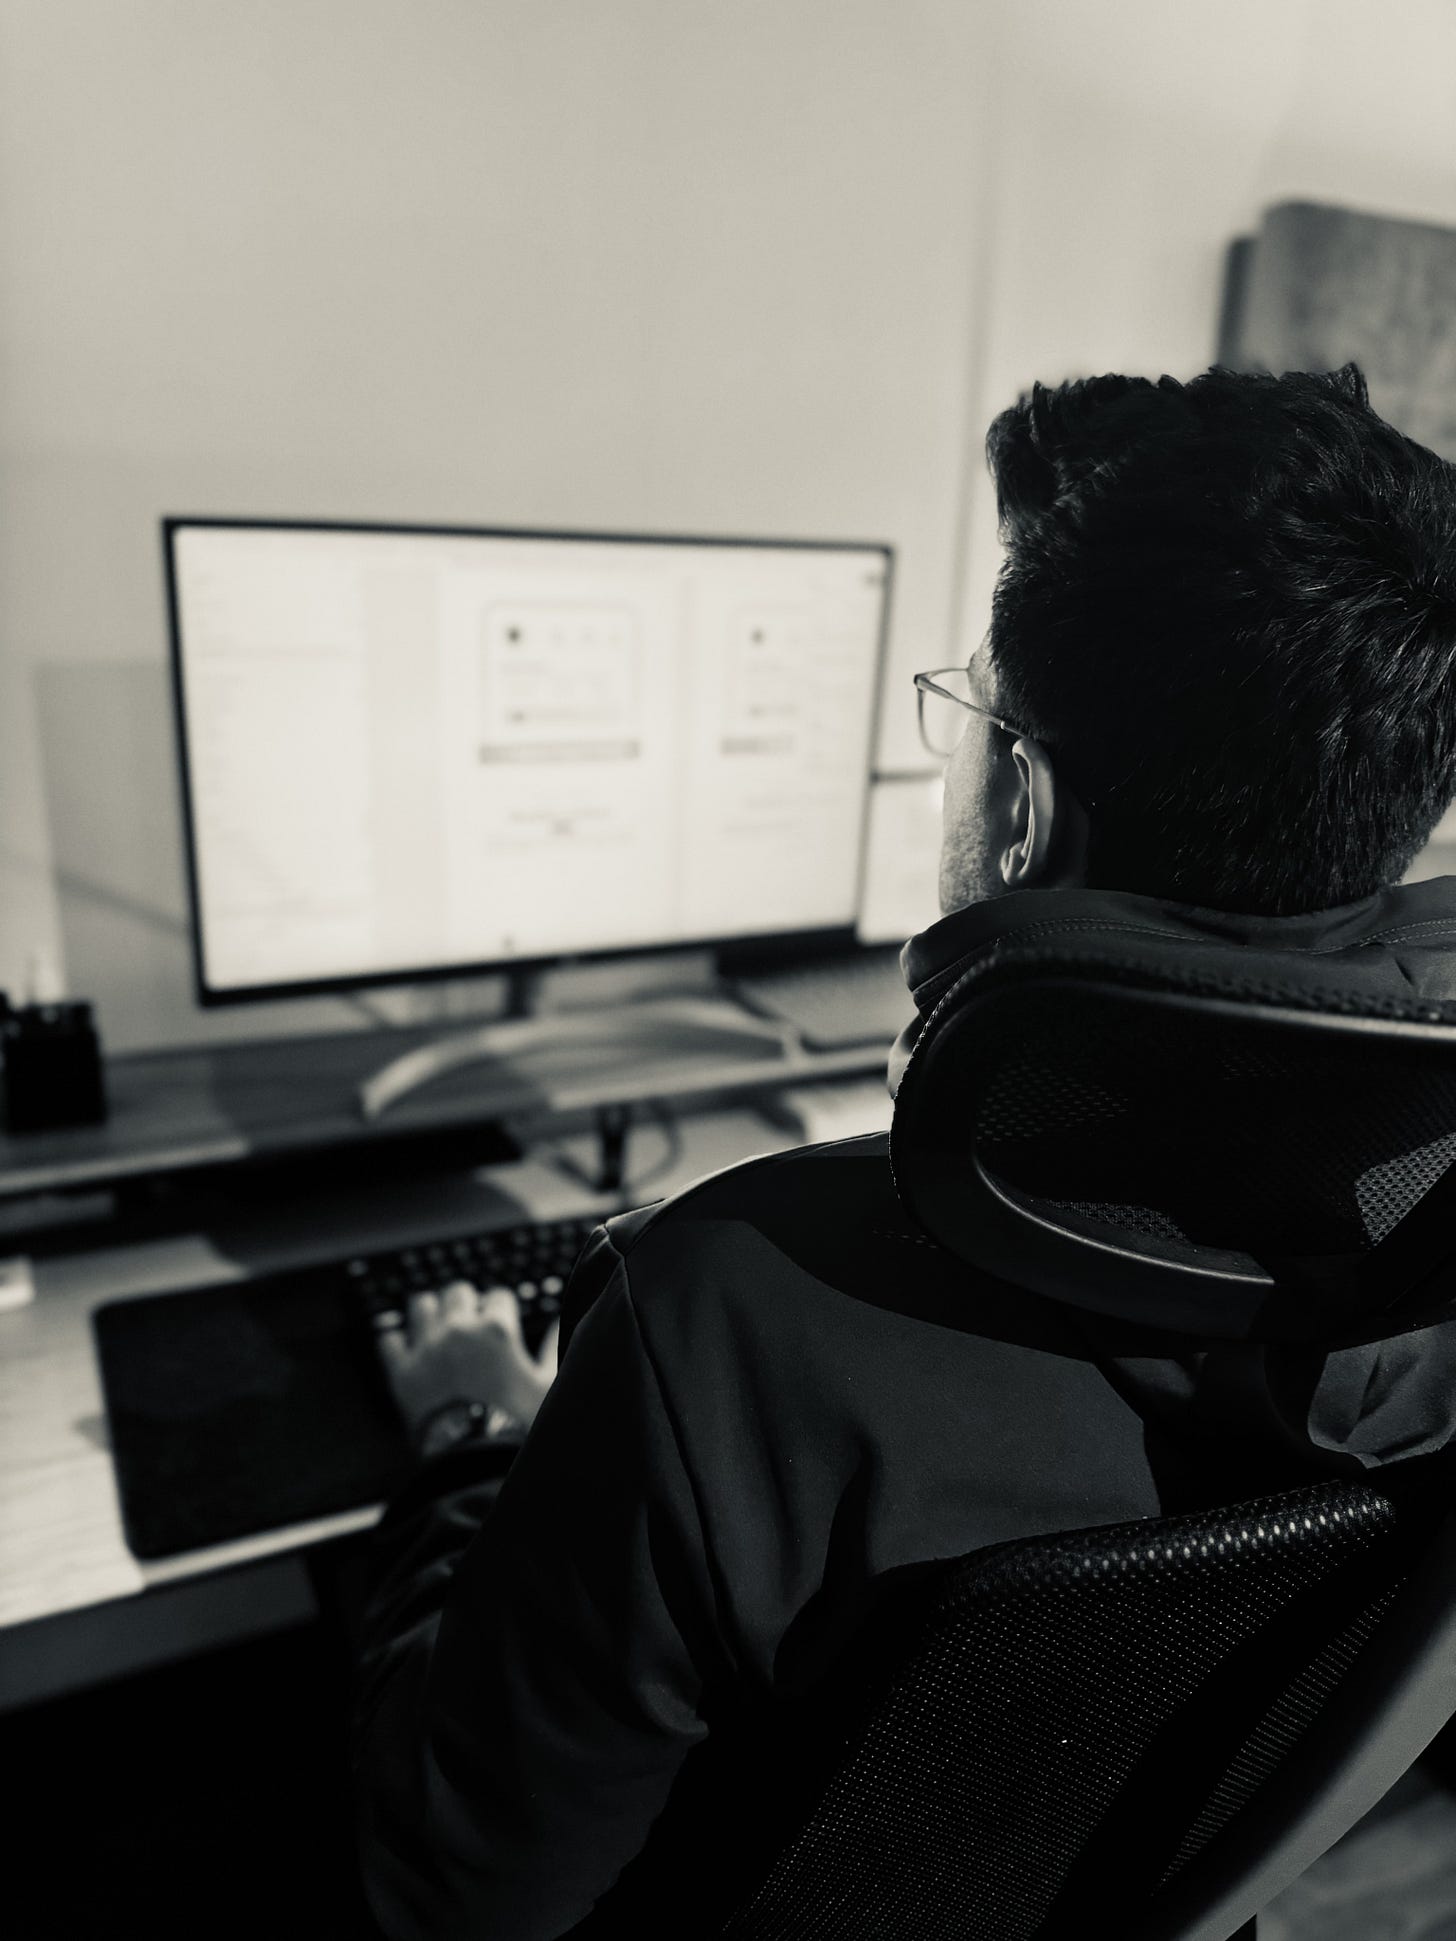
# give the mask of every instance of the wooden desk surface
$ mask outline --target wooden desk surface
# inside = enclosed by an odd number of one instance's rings
[[[122,1532],[90,1316],[100,1302],[125,1295],[179,1290],[308,1261],[535,1218],[611,1209],[541,1159],[527,1159],[448,1179],[402,1180],[387,1190],[372,1182],[366,1195],[340,1188],[314,1197],[306,1207],[255,1208],[223,1230],[83,1251],[38,1261],[34,1303],[0,1315],[0,1628],[135,1595],[147,1588],[301,1547],[372,1523],[378,1506],[155,1563],[140,1564],[127,1549]],[[783,1149],[797,1140],[750,1110],[708,1112],[680,1122],[683,1150],[672,1170],[645,1189],[653,1198],[754,1153]],[[634,1149],[634,1163],[651,1166],[653,1129],[645,1126]],[[591,1163],[592,1143],[585,1138],[563,1142],[580,1163]]]

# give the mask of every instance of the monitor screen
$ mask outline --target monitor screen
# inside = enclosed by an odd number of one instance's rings
[[[495,966],[846,929],[857,918],[891,554],[881,546],[170,519],[165,534],[199,994],[209,1002],[461,973]]]

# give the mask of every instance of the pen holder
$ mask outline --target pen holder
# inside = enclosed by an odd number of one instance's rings
[[[6,1131],[15,1134],[102,1122],[107,1117],[100,1048],[89,1002],[68,1002],[51,1004],[31,1004],[16,1008],[0,1007],[0,1070],[3,1074],[3,1124]]]

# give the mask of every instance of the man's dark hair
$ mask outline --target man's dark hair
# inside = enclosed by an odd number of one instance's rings
[[[1456,791],[1456,467],[1398,432],[1371,410],[1362,373],[1353,363],[1334,373],[1242,374],[1216,367],[1187,383],[1110,375],[1034,390],[994,420],[986,444],[1007,551],[994,596],[990,651],[1003,710],[1043,741],[1090,811],[1090,882],[1228,910],[1281,915],[1351,902],[1401,878]]]

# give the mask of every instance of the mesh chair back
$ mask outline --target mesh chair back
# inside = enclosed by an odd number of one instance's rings
[[[724,1933],[732,1941],[1044,1940],[1114,1931],[1132,1941],[1228,1935],[1268,1897],[1380,1795],[1456,1706],[1456,1580],[1446,1547],[1439,1585],[1405,1592],[1435,1516],[1361,1483],[1335,1482],[1221,1512],[1031,1540],[948,1565],[920,1641],[867,1712],[816,1811]],[[1088,936],[1000,945],[953,984],[923,1029],[898,1091],[890,1158],[906,1209],[936,1242],[980,1269],[1057,1300],[1207,1338],[1329,1342],[1381,1338],[1452,1312],[1448,1266],[1456,1233],[1456,1005],[1388,996],[1371,973],[1241,947]],[[1410,1665],[1424,1668],[1415,1701],[1400,1683]]]
[[[1059,1936],[1172,1934],[1164,1913],[1191,1872],[1216,1883],[1220,1845],[1258,1819],[1263,1799],[1312,1744],[1316,1760],[1330,1757],[1329,1718],[1381,1646],[1389,1616],[1422,1548],[1430,1513],[1402,1510],[1366,1484],[1326,1483],[1222,1512],[1082,1531],[999,1546],[947,1565],[933,1590],[918,1643],[867,1707],[816,1810],[761,1885],[722,1930],[726,1941],[1045,1941]]]

